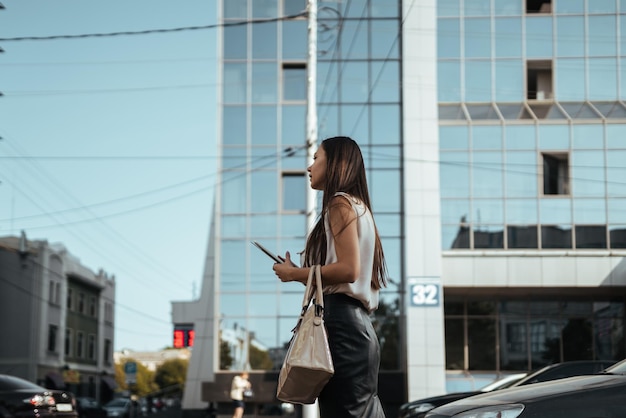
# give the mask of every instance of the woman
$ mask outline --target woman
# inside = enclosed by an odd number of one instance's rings
[[[323,191],[322,209],[318,220],[307,240],[301,268],[297,267],[291,260],[289,251],[285,256],[285,262],[274,264],[275,274],[284,282],[295,281],[306,283],[310,266],[320,264],[324,289],[324,316],[335,373],[318,398],[321,417],[326,418],[359,417],[385,417],[384,412],[377,394],[380,353],[379,344],[369,316],[378,306],[379,289],[386,285],[387,274],[382,247],[372,214],[364,164],[360,149],[354,140],[341,136],[327,139],[323,141],[314,156],[314,162],[308,169],[311,187]]]
[[[239,418],[243,417],[245,406],[243,393],[245,389],[250,389],[252,384],[248,381],[249,376],[248,372],[244,372],[239,375],[234,376],[231,385],[231,389],[230,396],[233,402],[234,408],[233,418]]]

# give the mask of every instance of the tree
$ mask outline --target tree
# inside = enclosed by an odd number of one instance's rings
[[[228,342],[220,339],[220,352],[219,350],[220,358],[220,370],[226,370],[230,368],[233,362],[233,358],[230,353],[230,348]]]
[[[189,361],[182,359],[171,359],[162,363],[157,369],[154,378],[155,383],[162,389],[163,389],[177,385],[183,386],[186,378]]]
[[[149,370],[142,364],[131,358],[127,358],[118,363],[115,364],[115,379],[120,391],[129,390],[133,395],[143,396],[158,389],[158,387],[154,382],[154,373]],[[126,381],[125,366],[127,362],[135,362],[137,367],[136,380],[135,384],[128,385]]]
[[[250,345],[249,354],[250,368],[257,370],[271,370],[273,367],[273,362],[269,355],[269,352],[260,350],[253,345]]]

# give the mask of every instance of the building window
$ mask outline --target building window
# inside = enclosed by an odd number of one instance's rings
[[[538,60],[534,61],[527,61],[527,100],[543,100],[552,99],[553,95],[552,68],[552,62],[548,60]]]
[[[69,288],[68,287],[67,295],[67,299],[66,303],[68,311],[69,310],[73,310],[73,289]]]
[[[90,296],[89,301],[89,315],[93,317],[97,317],[97,304],[95,296]]]
[[[49,326],[48,339],[48,345],[47,350],[50,352],[56,352],[57,348],[57,341],[58,327],[59,326],[50,324]]]
[[[105,322],[112,324],[113,322],[113,311],[112,304],[108,302],[105,302],[104,310],[104,314],[105,318],[104,317]]]
[[[552,13],[552,7],[551,0],[526,0],[526,13]]]
[[[81,313],[85,313],[85,295],[83,292],[79,292],[78,297],[78,312]]]
[[[283,15],[287,16],[294,15],[304,12],[306,9],[306,0],[287,0],[283,2]]]
[[[307,207],[306,196],[308,186],[306,183],[306,177],[304,173],[298,172],[284,173],[282,175],[282,208],[284,211],[305,213]]]
[[[283,100],[288,101],[306,101],[307,93],[307,71],[305,63],[283,63],[283,96]]]
[[[72,349],[73,345],[73,330],[69,328],[67,328],[65,334],[65,343],[64,352],[66,357],[72,357],[73,353]]]
[[[111,364],[111,340],[109,339],[105,339],[104,342],[103,356],[103,360],[104,364],[109,365]]]
[[[85,347],[84,334],[81,330],[76,333],[76,357],[79,358],[84,358],[84,351]]]
[[[96,337],[93,333],[88,336],[88,359],[91,360],[96,360]]]
[[[543,195],[569,195],[569,156],[565,153],[542,153],[543,165]]]

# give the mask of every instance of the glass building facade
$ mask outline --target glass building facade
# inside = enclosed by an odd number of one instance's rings
[[[442,389],[424,370],[439,368],[431,353],[445,351],[445,365],[440,368],[448,390],[472,390],[506,372],[533,369],[554,362],[591,358],[620,360],[625,357],[626,286],[626,64],[626,0],[337,0],[318,2],[317,114],[319,138],[346,134],[359,142],[364,154],[375,216],[390,270],[391,284],[381,294],[381,306],[374,318],[382,346],[381,395],[388,412],[415,395],[438,395]],[[277,281],[271,269],[272,261],[249,243],[255,239],[278,253],[302,251],[307,233],[306,117],[307,97],[307,25],[305,0],[224,0],[219,3],[221,30],[219,62],[221,87],[218,143],[221,163],[203,290],[202,308],[212,312],[208,321],[173,315],[176,323],[195,323],[196,337],[207,359],[205,384],[219,380],[220,373],[245,369],[268,376],[279,369],[301,304],[302,286]],[[442,297],[440,310],[416,310],[411,298],[415,259],[440,265]],[[415,206],[435,217],[441,238],[432,249],[422,231],[411,230]],[[439,115],[432,131],[421,127],[413,105],[416,95],[433,95],[433,113]],[[428,166],[438,163],[439,178],[416,198],[412,164]],[[445,328],[443,341],[413,334],[414,330]],[[436,66],[436,83],[420,77],[415,67]],[[419,153],[438,138],[438,162]],[[432,47],[434,53],[414,59],[414,51]],[[211,388],[201,396],[206,403],[210,398]],[[433,20],[419,27],[425,16]]]

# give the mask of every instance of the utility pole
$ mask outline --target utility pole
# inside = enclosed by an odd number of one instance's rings
[[[307,168],[313,161],[314,148],[317,144],[317,126],[318,122],[317,117],[316,91],[317,65],[317,0],[307,0],[308,32],[307,75],[307,116],[306,120],[307,162]],[[309,186],[307,189],[307,224],[309,231],[315,222],[316,214],[316,191]],[[319,418],[319,412],[317,399],[313,405],[304,405],[302,409],[303,414],[303,418]]]

